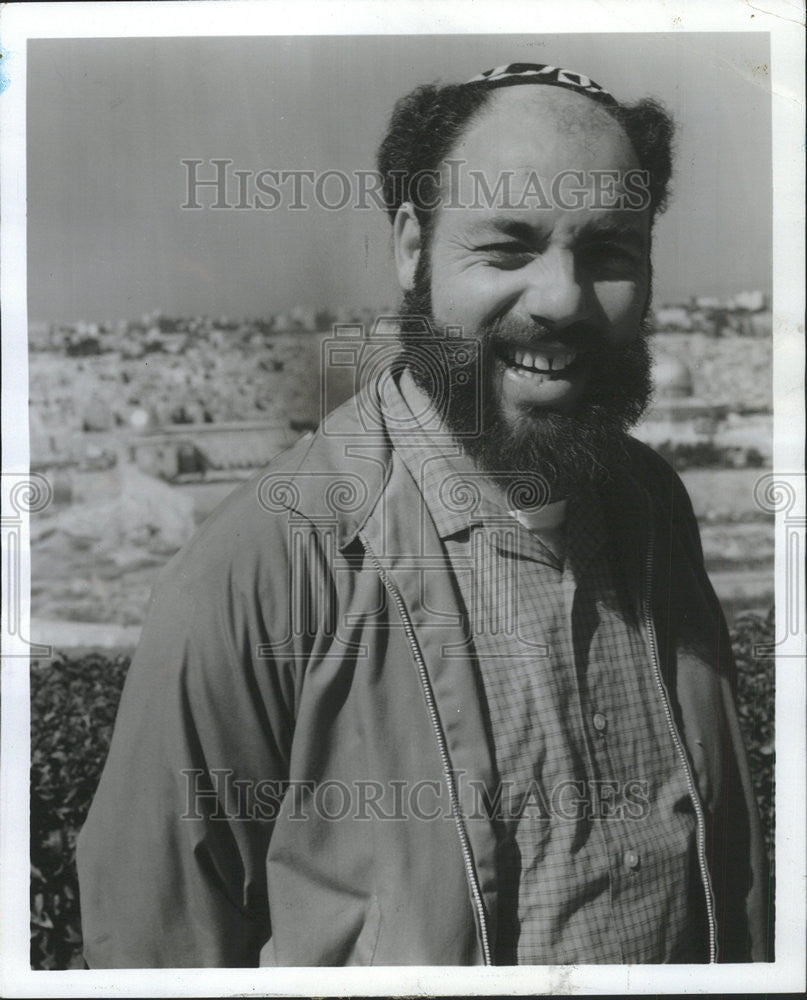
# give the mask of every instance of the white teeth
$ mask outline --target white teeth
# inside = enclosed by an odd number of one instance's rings
[[[573,352],[571,353],[567,353],[555,356],[552,366],[553,371],[562,370],[569,366],[576,358],[576,354]]]
[[[560,371],[566,368],[575,361],[577,354],[573,351],[555,355],[550,357],[519,350],[512,353],[511,358],[514,363],[520,367],[529,368],[539,372]]]

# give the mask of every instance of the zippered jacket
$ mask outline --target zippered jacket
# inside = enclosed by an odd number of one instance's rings
[[[389,443],[374,381],[326,418],[316,434],[299,442],[229,497],[164,569],[154,590],[142,638],[127,677],[107,763],[77,850],[85,957],[91,968],[136,967],[340,966],[347,964],[486,964],[495,956],[497,896],[495,829],[473,790],[493,786],[494,769],[478,677],[469,652],[452,574],[412,477]],[[697,527],[686,491],[671,468],[646,446],[626,438],[625,459],[601,498],[647,642],[648,667],[660,677],[659,692],[692,794],[698,836],[692,876],[703,903],[703,958],[719,961],[772,960],[767,860],[733,699],[734,670],[727,627],[704,569]]]

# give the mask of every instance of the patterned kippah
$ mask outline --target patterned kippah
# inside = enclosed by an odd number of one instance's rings
[[[616,106],[618,102],[612,95],[585,75],[557,67],[541,64],[513,63],[482,72],[468,81],[466,85],[481,84],[491,87],[498,87],[528,84],[541,84],[561,87],[576,91],[604,104]]]

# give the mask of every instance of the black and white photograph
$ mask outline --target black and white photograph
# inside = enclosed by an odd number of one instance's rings
[[[2,11],[3,606],[2,610],[2,996],[447,995],[797,991],[805,987],[804,252],[804,7],[796,5],[609,3],[253,3],[18,4]]]

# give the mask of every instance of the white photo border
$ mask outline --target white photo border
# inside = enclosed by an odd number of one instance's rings
[[[3,524],[7,524],[12,486],[28,474],[28,388],[26,274],[26,42],[35,38],[181,36],[407,34],[499,34],[518,26],[519,33],[717,32],[769,31],[771,46],[773,177],[774,479],[789,487],[790,506],[780,504],[776,516],[776,607],[785,608],[795,593],[800,615],[805,591],[804,392],[804,26],[802,5],[781,0],[713,0],[708,4],[675,0],[563,0],[539,5],[526,0],[405,2],[304,0],[296,3],[195,0],[191,2],[31,3],[5,5],[1,19],[0,130],[2,137],[2,181],[0,269],[3,334],[2,404]],[[596,966],[505,968],[442,967],[33,971],[30,967],[29,908],[29,665],[27,645],[30,593],[27,515],[20,520],[20,626],[16,633],[3,632],[0,846],[0,943],[0,996],[148,997],[299,995],[507,995],[621,993],[801,992],[805,986],[805,622],[787,633],[778,648],[776,671],[776,850],[777,866],[775,962],[746,965]]]

